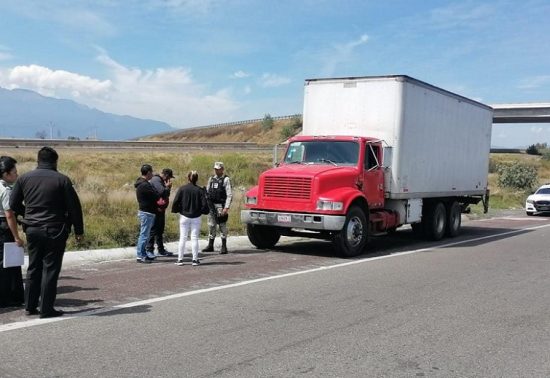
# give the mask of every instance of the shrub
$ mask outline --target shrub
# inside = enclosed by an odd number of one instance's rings
[[[526,149],[526,153],[530,155],[540,155],[539,151],[536,145],[531,145]]]
[[[501,187],[519,189],[531,189],[538,183],[538,174],[537,170],[534,166],[522,164],[518,162],[515,162],[510,164],[502,164],[498,166],[497,171],[499,175],[498,180],[498,186]]]
[[[267,131],[272,129],[274,125],[274,121],[273,117],[269,114],[266,114],[263,119],[261,125],[263,130]]]
[[[302,117],[296,116],[294,117],[293,117],[291,122],[290,125],[292,129],[296,132],[301,129],[302,129],[303,125]]]
[[[286,140],[295,135],[295,131],[291,125],[288,125],[282,128],[280,135],[281,135],[281,139]]]
[[[499,164],[492,158],[490,158],[489,161],[489,173],[497,173],[497,171]]]

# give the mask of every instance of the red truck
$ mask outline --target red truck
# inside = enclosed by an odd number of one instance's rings
[[[469,211],[469,206],[483,201],[486,212],[489,192],[487,182],[493,110],[488,106],[404,75],[306,80],[302,135],[290,139],[283,159],[273,168],[262,173],[257,184],[246,193],[245,209],[241,213],[241,221],[246,224],[249,241],[258,248],[272,248],[282,235],[332,239],[337,253],[347,257],[363,253],[369,236],[384,233],[391,233],[401,226],[410,224],[414,231],[434,240],[457,235],[461,227],[461,213]]]

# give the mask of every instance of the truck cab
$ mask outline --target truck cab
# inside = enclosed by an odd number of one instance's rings
[[[247,209],[241,212],[241,220],[247,224],[247,233],[251,242],[259,248],[269,248],[276,244],[281,235],[300,235],[306,232],[309,237],[332,238],[341,254],[351,256],[361,253],[373,226],[369,218],[377,209],[384,209],[384,175],[382,142],[376,138],[345,136],[299,136],[290,139],[283,159],[278,166],[261,174],[258,184],[246,193],[245,205]],[[391,212],[390,219],[386,219],[385,226],[397,227],[398,219],[397,213]]]

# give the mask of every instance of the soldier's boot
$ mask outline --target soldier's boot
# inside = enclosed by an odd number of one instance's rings
[[[222,238],[222,245],[221,247],[220,254],[227,254],[228,252],[226,244],[226,238]]]
[[[202,248],[202,252],[213,252],[214,250],[214,238],[209,238],[208,246],[203,249]]]

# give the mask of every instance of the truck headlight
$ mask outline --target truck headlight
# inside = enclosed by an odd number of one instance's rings
[[[331,210],[335,211],[342,210],[343,208],[343,202],[339,202],[323,200],[318,200],[316,209],[319,210]]]
[[[527,199],[526,202],[526,203],[533,204],[534,202],[535,201],[531,199]]]
[[[257,197],[253,196],[253,197],[246,196],[246,198],[245,203],[249,205],[256,205],[257,203]]]

